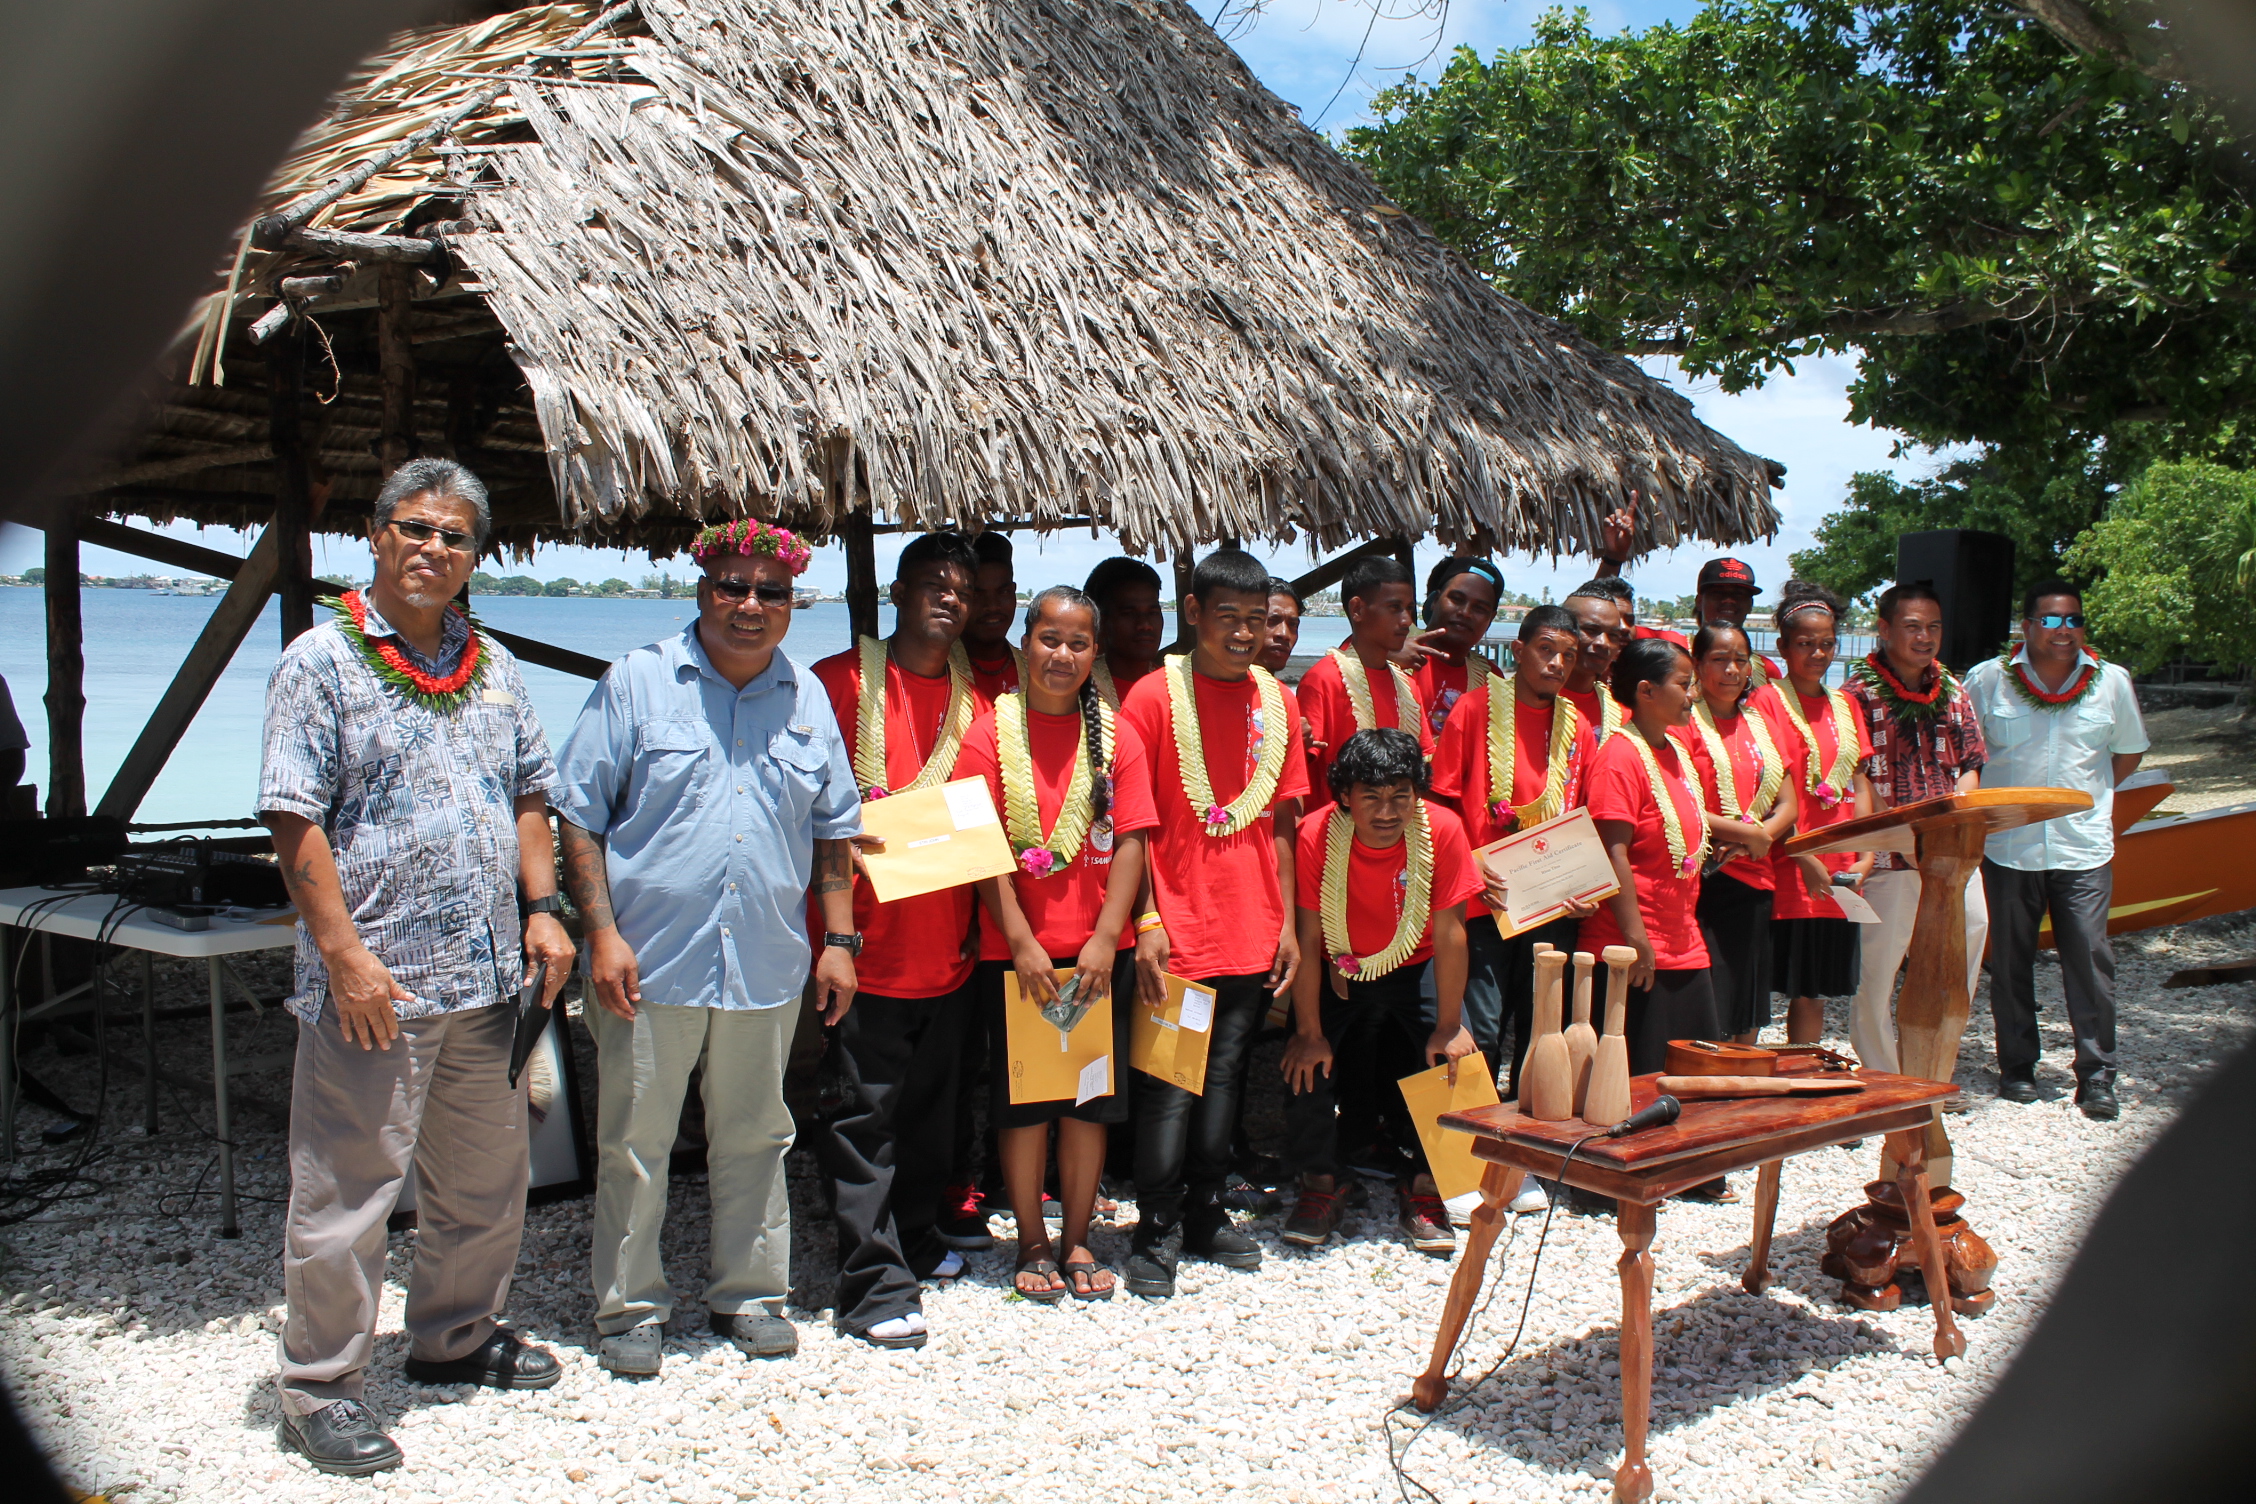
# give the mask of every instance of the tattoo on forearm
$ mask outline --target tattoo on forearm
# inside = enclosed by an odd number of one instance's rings
[[[817,840],[814,845],[813,866],[813,890],[818,895],[849,891],[852,885],[850,843],[844,840]]]
[[[614,928],[615,922],[608,882],[603,844],[590,833],[568,820],[559,819],[566,889],[588,933],[593,933]]]

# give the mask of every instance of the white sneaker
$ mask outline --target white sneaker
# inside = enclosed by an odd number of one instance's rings
[[[1453,1224],[1460,1227],[1469,1226],[1471,1215],[1480,1207],[1482,1199],[1479,1192],[1474,1191],[1449,1199],[1444,1203]]]
[[[937,1280],[953,1279],[962,1276],[966,1267],[966,1261],[961,1253],[950,1249],[927,1278]]]
[[[1546,1211],[1551,1203],[1538,1177],[1530,1175],[1523,1178],[1522,1188],[1509,1204],[1509,1210],[1515,1214],[1526,1214]]]

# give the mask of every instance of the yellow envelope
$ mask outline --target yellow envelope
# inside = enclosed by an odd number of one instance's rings
[[[1215,1009],[1215,992],[1167,973],[1165,1002],[1158,1009],[1144,1005],[1140,999],[1133,1004],[1129,1064],[1142,1072],[1202,1096]]]
[[[880,902],[893,902],[1013,872],[1016,863],[984,779],[969,778],[922,790],[899,793],[861,804],[864,831],[885,841],[883,851],[866,851],[862,856],[873,892]]]
[[[1479,1189],[1486,1163],[1473,1154],[1474,1137],[1439,1126],[1441,1114],[1495,1104],[1499,1101],[1492,1070],[1483,1053],[1477,1051],[1458,1060],[1456,1086],[1450,1086],[1446,1063],[1400,1079],[1399,1086],[1420,1138],[1441,1198],[1447,1200]]]
[[[1109,997],[1091,1007],[1070,1033],[1064,1033],[1042,1016],[1038,1005],[1022,995],[1016,970],[1005,973],[1005,997],[1009,1098],[1012,1104],[1069,1100],[1079,1103],[1114,1092],[1113,1033],[1113,1000]],[[1070,967],[1053,973],[1060,986],[1074,974]]]

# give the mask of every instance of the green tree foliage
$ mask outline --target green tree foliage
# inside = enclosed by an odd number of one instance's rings
[[[2256,475],[2208,463],[2157,463],[2117,497],[2108,515],[2076,539],[2065,560],[2077,577],[2092,580],[2083,594],[2095,646],[2141,672],[2182,654],[2207,663],[2240,664],[2256,662],[2256,490]]]
[[[35,566],[25,570],[21,577],[28,585],[43,585],[47,573],[42,566]]]
[[[1546,13],[1529,45],[1485,61],[1462,49],[1433,85],[1410,81],[1379,96],[1380,123],[1350,133],[1349,145],[1385,187],[1510,293],[1616,352],[1670,354],[1735,391],[1816,351],[1861,352],[1854,415],[1930,443],[2046,444],[2106,437],[2127,422],[2161,419],[2206,434],[2256,394],[2256,216],[2244,155],[2203,98],[2105,53],[2082,57],[2028,14],[1991,0],[1720,0],[1689,24],[1599,38],[1582,14]],[[2126,25],[2147,13],[2142,0],[2119,0]]]
[[[546,596],[557,597],[567,596],[581,588],[579,582],[569,577],[561,577],[547,583],[542,589],[541,593]]]
[[[590,588],[590,593],[605,596],[616,596],[623,595],[632,588],[625,579],[611,577]]]

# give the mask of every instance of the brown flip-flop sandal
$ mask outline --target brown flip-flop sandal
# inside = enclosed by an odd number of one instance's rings
[[[1093,1286],[1095,1274],[1100,1271],[1111,1274],[1109,1269],[1091,1258],[1082,1260],[1069,1260],[1059,1266],[1068,1283],[1068,1291],[1076,1301],[1087,1303],[1112,1299],[1118,1287],[1117,1275],[1112,1284],[1084,1291],[1071,1282],[1076,1274],[1084,1276]]]
[[[1018,1284],[1016,1276],[1032,1273],[1055,1279],[1062,1277],[1059,1265],[1047,1258],[1020,1259],[1014,1272],[1013,1292],[1026,1300],[1044,1304],[1054,1304],[1061,1300],[1071,1288],[1069,1282],[1065,1287],[1044,1289],[1038,1292],[1028,1290]]]

